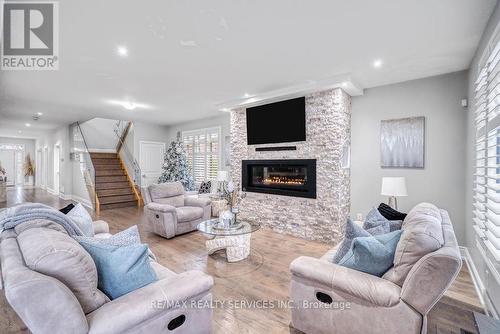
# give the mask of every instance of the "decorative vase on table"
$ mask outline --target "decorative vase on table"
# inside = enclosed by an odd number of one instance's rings
[[[239,185],[235,188],[231,180],[227,185],[223,192],[222,197],[228,202],[229,210],[223,212],[220,217],[220,223],[226,228],[237,228],[238,226],[237,216],[239,212],[239,207],[242,200],[246,197],[246,193],[239,191]]]

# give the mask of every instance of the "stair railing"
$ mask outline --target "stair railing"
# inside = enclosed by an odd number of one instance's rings
[[[132,126],[132,122],[128,121],[117,121],[114,127],[114,132],[118,139],[117,152],[121,158],[139,194],[140,194],[140,191],[142,183],[142,174],[140,166],[138,162],[135,158],[126,142],[126,138],[130,129]]]
[[[100,206],[99,201],[97,196],[96,185],[96,173],[88,147],[85,137],[78,121],[76,124],[73,128],[73,147],[75,155],[77,155],[74,160],[79,160],[80,164],[80,170],[84,179],[85,185],[87,189],[92,207],[96,214],[98,215],[100,211]]]

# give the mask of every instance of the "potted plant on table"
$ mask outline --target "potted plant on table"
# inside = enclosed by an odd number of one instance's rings
[[[35,168],[32,160],[29,153],[28,153],[25,160],[24,166],[24,170],[25,180],[27,185],[34,185],[33,180],[35,172]]]

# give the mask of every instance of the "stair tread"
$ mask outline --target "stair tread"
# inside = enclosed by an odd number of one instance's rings
[[[97,183],[96,185],[96,189],[98,190],[113,189],[126,188],[131,187],[129,183],[125,181],[120,181],[122,182],[105,182]]]
[[[111,169],[109,170],[96,170],[96,176],[126,176],[125,172],[123,170],[119,169]]]
[[[107,197],[125,195],[133,195],[135,194],[131,188],[116,188],[112,189],[107,189],[97,190],[98,196],[99,197]]]
[[[99,199],[100,204],[105,204],[120,203],[134,201],[136,200],[135,196],[133,194],[131,195],[117,195],[113,196],[101,197]]]
[[[100,207],[101,210],[111,209],[118,208],[126,207],[137,206],[137,200],[133,200],[135,201],[131,201],[125,202],[117,203],[101,204]]]

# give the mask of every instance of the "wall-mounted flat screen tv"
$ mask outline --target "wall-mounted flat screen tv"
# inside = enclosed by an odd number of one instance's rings
[[[293,99],[254,107],[246,108],[247,134],[247,139],[248,145],[253,145],[275,143],[281,143],[302,141],[306,141],[305,106],[305,97],[301,97]]]

